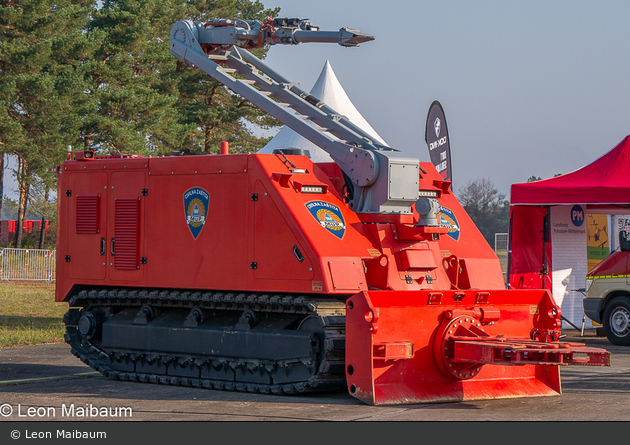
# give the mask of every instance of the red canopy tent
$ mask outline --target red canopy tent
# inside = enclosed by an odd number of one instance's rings
[[[550,274],[552,262],[549,229],[550,207],[556,205],[586,204],[591,208],[630,208],[630,136],[627,136],[614,148],[590,164],[570,173],[544,180],[529,183],[513,184],[511,188],[508,269],[508,286],[512,288],[542,288],[551,289],[551,278]]]

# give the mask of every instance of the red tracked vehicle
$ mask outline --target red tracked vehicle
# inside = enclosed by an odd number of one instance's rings
[[[336,163],[314,164],[307,154],[288,148],[272,154],[233,154],[147,158],[132,156],[97,156],[92,152],[78,152],[58,168],[59,190],[56,300],[69,302],[66,339],[76,357],[113,379],[279,394],[332,389],[346,386],[352,395],[370,404],[412,403],[560,394],[559,365],[606,365],[610,356],[606,351],[560,342],[560,311],[547,290],[505,290],[499,260],[433,166],[373,141],[362,130],[243,50],[264,44],[332,41],[351,47],[372,39],[350,29],[323,33],[306,21],[270,18],[267,22],[214,21],[205,25],[181,20],[171,29],[171,53],[187,64],[198,67],[328,152]]]

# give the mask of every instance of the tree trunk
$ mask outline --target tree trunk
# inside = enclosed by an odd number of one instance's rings
[[[41,250],[43,247],[45,236],[45,227],[46,219],[45,215],[47,212],[50,193],[50,188],[46,187],[46,189],[44,197],[44,203],[43,207],[41,225],[40,234],[39,249]]]
[[[24,160],[19,159],[18,164],[18,176],[19,192],[18,209],[16,233],[16,237],[15,248],[21,248],[23,229],[23,223],[27,208],[28,198],[30,187],[30,172]]]
[[[4,152],[0,152],[0,220],[1,218],[2,212],[2,208],[4,193],[3,186],[4,188],[4,178],[5,158],[5,154]]]

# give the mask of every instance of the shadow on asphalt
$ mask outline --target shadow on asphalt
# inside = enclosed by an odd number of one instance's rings
[[[0,364],[0,393],[27,394],[31,395],[46,394],[70,394],[74,397],[89,399],[99,398],[113,400],[178,401],[233,402],[253,403],[252,402],[302,405],[363,406],[362,402],[349,395],[345,388],[333,392],[313,393],[294,395],[282,395],[234,392],[210,390],[199,388],[111,380],[99,374],[76,359],[76,366],[70,366],[75,358],[66,356],[67,351],[60,351],[61,347],[51,347],[46,359],[39,360],[32,356],[32,349],[25,349],[21,357],[13,357],[23,363],[13,363],[3,360]],[[601,393],[627,396],[630,392],[630,356],[630,347],[612,345],[605,337],[598,337],[593,334],[583,337],[576,331],[562,340],[608,350],[613,354],[612,361],[617,364],[617,368],[581,366],[563,367],[561,372],[563,391],[569,393],[596,394]],[[471,404],[464,402],[406,405],[404,409],[447,409],[474,410],[483,409],[477,404]],[[57,359],[65,361],[56,366]]]

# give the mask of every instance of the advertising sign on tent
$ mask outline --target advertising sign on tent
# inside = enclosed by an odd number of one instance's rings
[[[592,269],[610,254],[609,241],[608,216],[604,214],[587,214],[587,254],[588,270]]]
[[[575,324],[580,323],[583,315],[582,294],[577,290],[584,287],[584,281],[587,273],[586,230],[586,216],[585,207],[578,205],[567,205],[551,207],[551,242],[553,254],[552,287],[552,293],[556,303],[560,305],[563,316]]]
[[[425,130],[425,138],[429,151],[431,161],[444,180],[452,181],[452,171],[450,149],[450,144],[445,116],[442,106],[438,101],[434,101],[431,105],[428,112]]]

